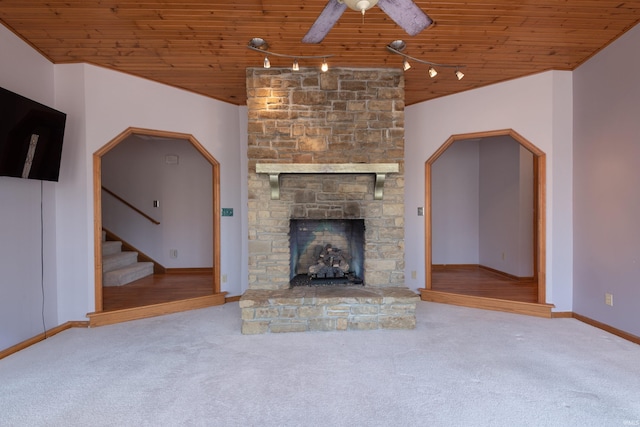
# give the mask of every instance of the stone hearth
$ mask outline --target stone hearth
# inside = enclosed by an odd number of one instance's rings
[[[406,288],[398,287],[372,288],[347,286],[309,286],[277,291],[263,290],[249,290],[243,296],[240,302],[242,314],[242,334],[258,334],[270,332],[290,332],[347,330],[392,329],[413,329],[416,323],[415,311],[418,295]]]
[[[325,74],[312,67],[294,73],[289,69],[270,69],[255,68],[247,70],[248,142],[248,162],[249,290],[240,298],[244,334],[322,330],[342,330],[415,327],[415,306],[419,296],[404,286],[404,76],[400,69],[332,69]],[[292,266],[289,247],[290,219],[362,219],[364,223],[364,286],[328,286],[290,287]],[[383,176],[359,166],[379,164],[394,166]],[[279,177],[271,172],[285,164],[290,168]],[[342,165],[358,165],[352,170],[343,170]]]

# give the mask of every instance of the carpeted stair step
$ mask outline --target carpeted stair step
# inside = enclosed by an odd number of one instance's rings
[[[106,256],[115,254],[121,252],[122,242],[120,241],[103,241],[102,244],[102,253],[103,257]]]
[[[153,274],[153,262],[137,262],[126,267],[113,270],[103,273],[103,286],[121,286],[142,278]]]
[[[127,267],[136,263],[137,263],[137,259],[138,253],[133,251],[122,251],[114,254],[103,256],[103,273]]]

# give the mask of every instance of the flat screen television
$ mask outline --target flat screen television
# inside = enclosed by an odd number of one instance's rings
[[[66,118],[66,114],[0,87],[0,176],[5,176],[58,182]]]

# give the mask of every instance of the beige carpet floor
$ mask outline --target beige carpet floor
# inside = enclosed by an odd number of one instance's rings
[[[423,302],[417,306],[417,329],[297,333],[245,336],[240,334],[240,312],[238,303],[98,328],[68,330],[0,361],[0,426],[611,426],[640,425],[640,346],[573,319],[545,319]]]

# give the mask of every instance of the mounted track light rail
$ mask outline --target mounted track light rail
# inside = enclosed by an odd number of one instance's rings
[[[455,75],[458,80],[464,79],[464,73],[459,69],[467,67],[464,65],[442,64],[424,60],[422,60],[408,55],[402,52],[406,47],[406,43],[402,40],[395,40],[386,46],[387,50],[393,53],[403,57],[403,70],[406,71],[411,68],[409,60],[423,64],[429,65],[428,73],[429,77],[433,78],[437,76],[438,72],[435,68],[451,68],[455,69]]]
[[[293,71],[299,71],[299,60],[316,59],[322,59],[321,71],[326,72],[328,69],[327,58],[333,57],[335,55],[292,55],[273,52],[268,50],[269,46],[265,40],[261,38],[252,38],[247,46],[248,49],[264,54],[265,58],[263,64],[263,68],[271,68],[271,63],[268,56],[288,58],[293,59],[292,68]]]

